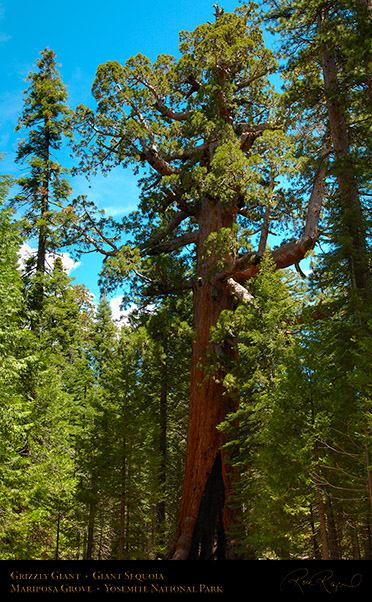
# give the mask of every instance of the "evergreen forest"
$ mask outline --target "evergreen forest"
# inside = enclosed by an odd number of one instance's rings
[[[372,161],[372,0],[272,0],[241,4],[232,12],[211,6],[211,20],[181,34],[178,56],[160,54],[154,63],[142,54],[97,65],[90,106],[71,106],[53,49],[41,49],[34,71],[29,74],[17,126],[19,138],[13,174],[0,174],[0,560],[137,560],[372,559],[372,291],[371,287]],[[138,180],[138,206],[119,220],[98,209],[91,198],[74,194],[74,176],[104,174],[108,178],[117,166],[132,169]],[[66,250],[78,258],[92,252],[101,262],[98,303],[86,286],[74,283],[62,261]],[[118,322],[113,318],[109,296],[120,291],[127,318]],[[37,251],[21,262],[20,247],[32,238]],[[73,158],[73,168],[65,166],[66,152]],[[276,43],[267,47],[268,34]]]

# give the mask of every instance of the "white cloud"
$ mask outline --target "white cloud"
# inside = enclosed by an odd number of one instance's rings
[[[37,250],[32,248],[27,244],[25,243],[20,247],[18,255],[19,259],[19,266],[22,272],[25,268],[25,262],[31,257],[36,255]]]
[[[104,206],[103,209],[106,215],[109,216],[114,217],[123,215],[125,212],[122,207],[108,206]]]
[[[128,324],[128,319],[132,312],[139,308],[134,304],[130,304],[128,308],[124,310],[121,307],[123,295],[118,295],[120,296],[115,297],[110,300],[110,304],[113,320],[117,322],[119,326]],[[156,310],[156,305],[150,304],[145,307],[147,313],[152,313]]]
[[[60,257],[62,259],[62,263],[65,270],[69,274],[81,265],[81,263],[76,261],[72,258],[68,252],[65,252],[56,254],[48,253],[46,259],[48,269],[52,271],[56,257]],[[31,257],[36,255],[37,249],[32,247],[25,242],[20,248],[19,257],[19,261],[21,269],[24,269],[25,261]]]
[[[63,266],[69,275],[73,270],[74,270],[78,268],[81,264],[81,262],[77,261],[76,261],[72,258],[68,252],[66,252],[56,255],[49,255],[49,258],[52,259],[52,263],[54,263],[54,261],[57,256],[61,257]]]
[[[128,323],[128,318],[131,313],[136,307],[133,303],[126,310],[122,310],[121,305],[123,297],[124,296],[120,295],[110,300],[110,305],[113,319],[120,325],[124,325]]]

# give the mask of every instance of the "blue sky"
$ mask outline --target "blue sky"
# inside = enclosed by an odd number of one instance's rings
[[[109,60],[117,60],[123,63],[130,57],[140,52],[154,61],[159,53],[178,54],[179,30],[192,30],[200,23],[213,20],[213,0],[141,1],[113,0],[98,1],[74,0],[55,1],[39,0],[34,3],[29,0],[0,0],[0,153],[6,153],[1,165],[1,172],[17,174],[17,168],[13,161],[19,133],[15,134],[14,129],[23,106],[23,93],[27,86],[25,79],[30,71],[34,71],[39,54],[46,46],[56,52],[60,73],[69,93],[69,104],[73,108],[80,104],[93,105],[90,90],[98,65]],[[130,170],[117,169],[106,178],[97,176],[89,189],[83,178],[73,179],[74,194],[89,194],[99,207],[106,209],[112,214],[122,215],[135,208],[138,196],[136,181]],[[84,283],[94,294],[98,296],[97,273],[102,258],[89,255],[82,258],[80,266],[75,269],[72,274],[78,283]],[[220,4],[227,11],[233,11],[239,1],[221,0]]]

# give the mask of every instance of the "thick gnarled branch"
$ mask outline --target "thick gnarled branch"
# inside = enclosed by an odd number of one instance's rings
[[[189,244],[195,243],[198,235],[198,231],[193,231],[191,232],[187,232],[184,234],[169,241],[167,241],[152,243],[146,242],[143,248],[149,256],[154,256],[159,255],[163,253],[169,253],[173,251],[177,250]]]
[[[175,214],[165,226],[159,228],[158,232],[156,233],[149,239],[143,244],[142,248],[148,248],[156,245],[169,234],[175,230],[183,221],[189,217],[188,213],[184,211],[180,211]]]
[[[162,116],[174,121],[185,121],[190,114],[190,110],[177,111],[167,106],[164,102],[161,96],[153,85],[143,78],[139,78],[138,82],[143,85],[151,92],[154,97],[156,102],[155,107],[160,112]]]
[[[297,264],[306,256],[307,252],[314,248],[317,239],[319,218],[324,195],[326,171],[325,164],[317,172],[308,204],[307,217],[302,236],[296,240],[285,243],[281,246],[272,252],[272,259],[277,269],[282,269]],[[231,266],[226,270],[219,273],[220,279],[226,279],[232,276],[239,283],[243,282],[258,273],[261,255],[257,253],[249,252],[238,259],[233,266]]]
[[[242,301],[250,304],[254,302],[254,296],[243,286],[237,282],[232,278],[228,278],[226,282],[227,285],[238,301],[242,302]]]

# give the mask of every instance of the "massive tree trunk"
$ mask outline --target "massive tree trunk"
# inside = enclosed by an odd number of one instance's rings
[[[222,310],[233,308],[234,300],[225,282],[211,283],[211,265],[216,259],[205,261],[203,257],[203,246],[210,233],[231,225],[233,220],[231,213],[224,213],[218,204],[211,202],[203,204],[199,219],[199,238],[197,244],[197,283],[194,289],[194,324],[195,338],[192,351],[191,383],[189,411],[188,440],[183,493],[175,539],[168,556],[174,560],[224,558],[226,554],[226,533],[232,521],[232,514],[227,504],[231,487],[231,478],[225,463],[225,454],[220,451],[224,440],[217,427],[228,413],[236,410],[236,403],[227,396],[222,381],[224,375],[207,372],[203,369],[203,362],[206,353],[214,351],[209,341],[211,327],[215,326]]]
[[[217,427],[228,414],[237,410],[237,402],[228,396],[223,385],[223,374],[203,370],[203,357],[215,351],[210,343],[210,329],[215,326],[222,311],[234,309],[236,300],[251,302],[250,293],[240,283],[252,278],[258,271],[257,266],[243,260],[239,261],[227,252],[223,254],[224,269],[216,265],[219,258],[215,252],[206,259],[203,249],[210,234],[232,226],[237,218],[232,209],[223,209],[220,203],[205,200],[202,204],[198,217],[199,234],[196,243],[196,283],[194,287],[194,320],[193,327],[195,334],[192,351],[191,382],[189,410],[188,441],[183,492],[179,517],[175,538],[169,552],[169,558],[176,560],[221,558],[226,557],[233,559],[233,542],[226,540],[226,534],[234,522],[234,513],[228,504],[233,479],[233,475],[225,461],[225,454],[221,448],[224,442],[224,437]],[[324,187],[325,169],[323,165],[316,176],[309,201],[307,218],[302,237],[295,241],[286,243],[272,253],[272,258],[278,270],[301,260],[315,244],[318,222]],[[235,353],[226,342],[223,353],[232,357]]]

